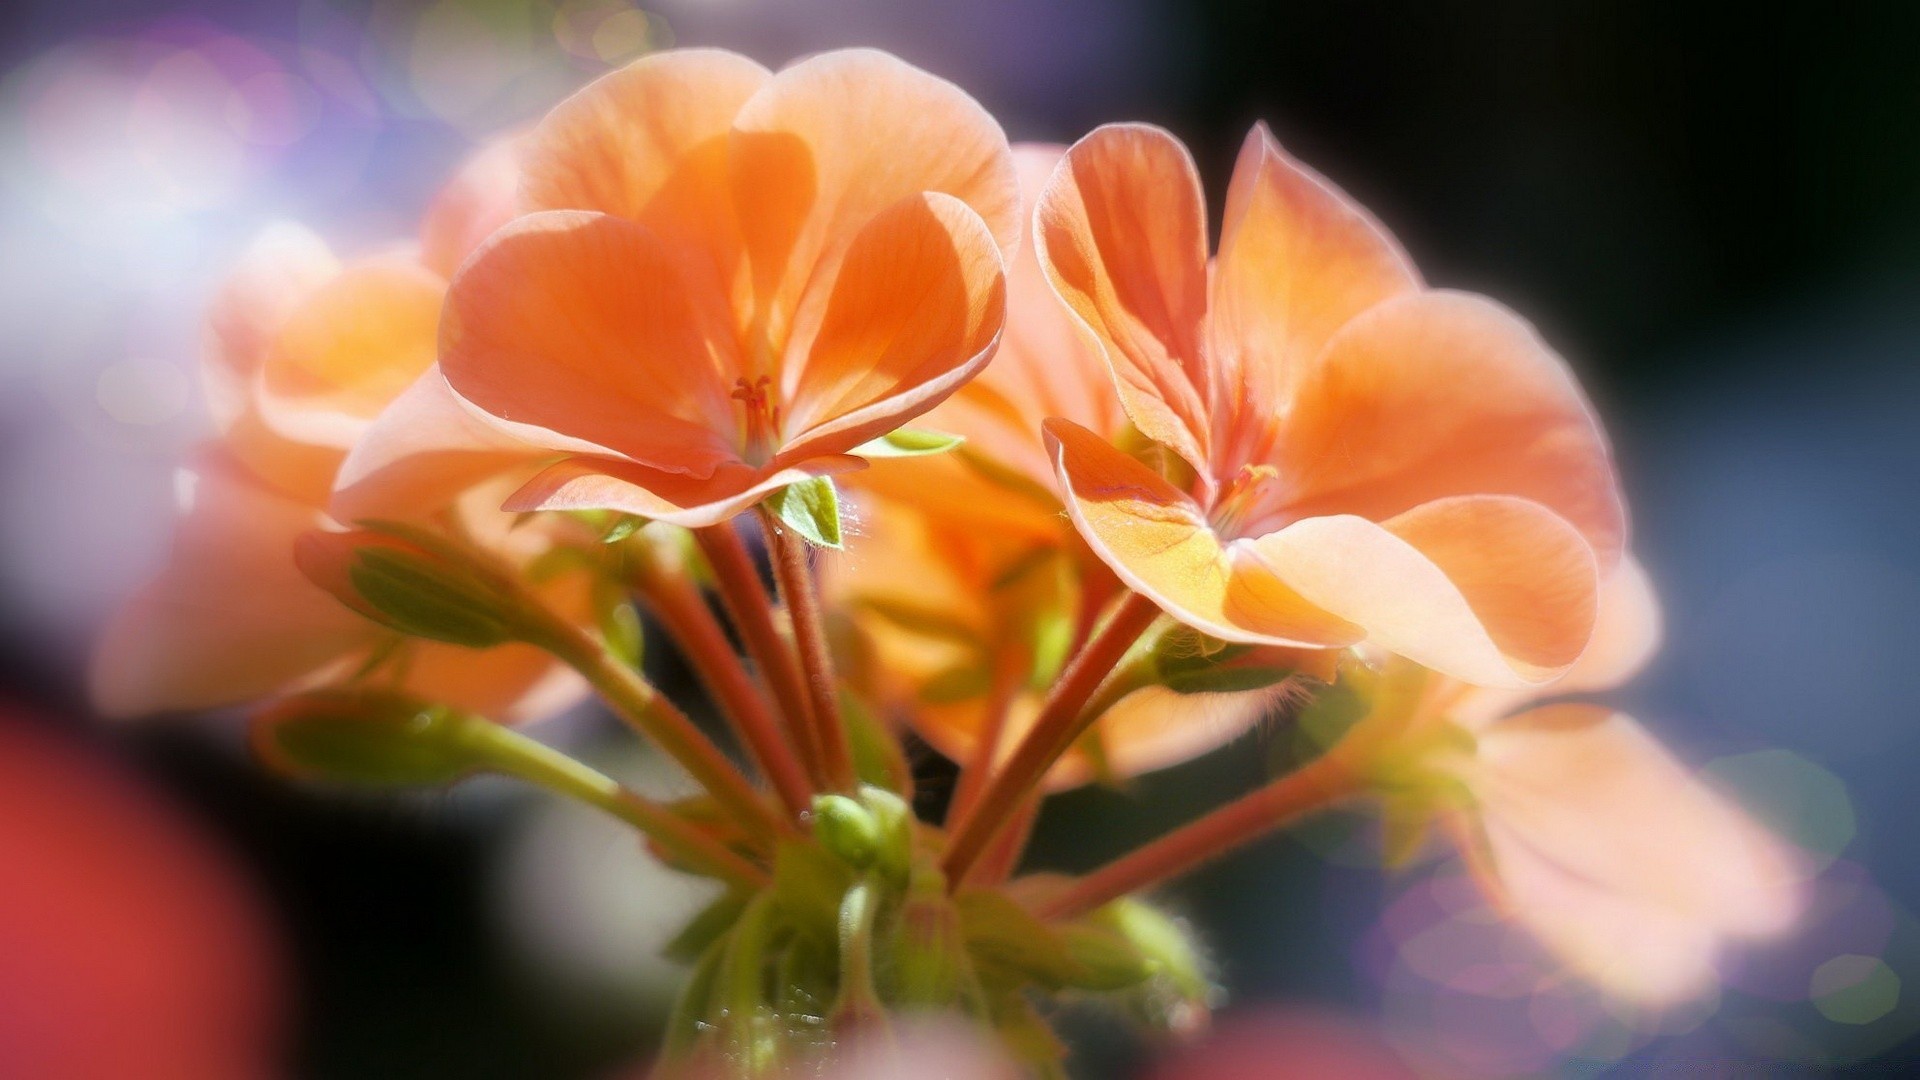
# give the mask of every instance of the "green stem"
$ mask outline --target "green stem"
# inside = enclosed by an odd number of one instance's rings
[[[475,729],[480,748],[497,771],[605,811],[635,827],[670,854],[720,880],[750,889],[760,889],[771,882],[767,872],[659,803],[631,791],[608,776],[575,759],[523,735],[492,723]]]

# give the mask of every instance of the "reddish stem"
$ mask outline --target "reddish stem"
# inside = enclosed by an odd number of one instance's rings
[[[762,774],[767,777],[791,815],[798,817],[811,807],[813,791],[805,770],[793,747],[788,743],[764,694],[753,682],[709,606],[683,574],[662,572],[642,559],[633,576],[635,586],[693,667],[708,691],[719,704]]]
[[[965,883],[976,863],[1007,825],[1024,799],[1054,763],[1097,716],[1086,714],[1085,706],[1101,684],[1160,613],[1153,602],[1136,593],[1128,593],[1105,624],[1069,662],[1031,728],[976,802],[955,828],[943,867],[954,889]]]
[[[1041,905],[1036,913],[1046,919],[1064,919],[1086,914],[1122,896],[1132,894],[1188,872],[1309,813],[1357,793],[1362,788],[1362,775],[1345,754],[1329,752],[1302,768],[1196,820],[1079,879]]]
[[[849,791],[858,783],[845,723],[840,710],[838,680],[833,666],[824,618],[806,542],[764,509],[761,518],[779,591],[790,618],[811,708],[814,746],[818,748],[824,777],[830,790]]]
[[[715,575],[717,588],[727,614],[784,716],[790,737],[816,789],[828,787],[821,756],[813,737],[813,725],[800,667],[789,642],[777,627],[770,600],[753,559],[731,522],[696,530],[694,534]]]
[[[950,824],[962,820],[975,804],[999,754],[1010,712],[1020,690],[1028,660],[1024,650],[1008,648],[997,653],[980,731],[967,761],[960,770],[946,820]]]

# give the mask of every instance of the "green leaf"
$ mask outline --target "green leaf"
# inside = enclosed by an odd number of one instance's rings
[[[835,549],[842,547],[839,506],[836,489],[829,477],[816,477],[787,486],[773,493],[764,501],[779,520],[812,544]]]
[[[956,448],[965,441],[962,436],[926,429],[901,428],[867,442],[848,452],[854,456],[872,458],[918,457],[941,453]]]

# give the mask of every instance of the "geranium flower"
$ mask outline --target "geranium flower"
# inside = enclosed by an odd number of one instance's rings
[[[1363,209],[1281,152],[1263,127],[1249,134],[1229,189],[1219,258],[1208,268],[1204,206],[1192,162],[1172,135],[1143,125],[1103,126],[1073,147],[1041,196],[1034,233],[1038,260],[1090,343],[1106,357],[1124,408],[1140,431],[1184,459],[1195,478],[1178,484],[1070,420],[1047,425],[1072,518],[1089,544],[1125,581],[1186,623],[1228,641],[1328,647],[1369,641],[1437,670],[1488,686],[1545,682],[1581,654],[1591,630],[1597,574],[1618,559],[1625,525],[1606,442],[1571,374],[1520,319],[1483,298],[1425,288],[1399,247]]]
[[[1632,718],[1601,705],[1540,700],[1616,688],[1645,664],[1659,639],[1659,608],[1643,570],[1629,558],[1612,577],[1603,596],[1593,645],[1577,665],[1552,687],[1507,693],[1431,678],[1404,727],[1413,738],[1451,722],[1471,738],[1428,759],[1424,767],[1453,784],[1458,795],[1439,794],[1440,822],[1467,856],[1468,866],[1497,908],[1522,924],[1573,970],[1617,997],[1663,1005],[1692,998],[1713,986],[1717,956],[1729,942],[1774,936],[1788,929],[1801,907],[1798,866],[1790,850],[1682,765]]]
[[[255,244],[213,302],[205,378],[219,436],[196,452],[179,475],[180,517],[167,565],[123,606],[103,636],[93,667],[93,697],[104,713],[126,715],[234,704],[353,676],[370,666],[425,698],[513,721],[562,709],[584,693],[584,682],[534,647],[514,644],[482,651],[423,641],[402,641],[310,583],[295,564],[294,547],[301,534],[334,524],[326,512],[335,473],[355,439],[388,402],[431,364],[445,282],[414,255],[394,253],[341,265],[311,233],[276,227]],[[496,509],[502,490],[490,499],[416,503],[395,516],[436,523],[451,515],[485,547],[523,565],[551,543],[539,530],[514,532]],[[472,235],[500,212],[495,201],[468,199],[465,192],[500,166],[491,147],[455,176],[429,216],[449,236]],[[582,581],[560,578],[549,587],[550,599],[582,618],[587,604]]]
[[[1007,323],[994,359],[981,373],[923,419],[926,426],[966,439],[955,453],[876,462],[851,480],[862,491],[861,528],[844,556],[824,563],[829,594],[848,610],[872,656],[869,692],[909,721],[934,747],[957,762],[973,762],[982,738],[994,737],[1003,757],[1030,729],[1076,627],[1085,629],[1120,588],[1117,579],[1089,550],[1064,515],[1041,427],[1049,417],[1062,417],[1116,440],[1129,425],[1101,354],[1083,341],[1043,275],[1030,244],[1021,244],[1007,270]],[[1161,687],[1142,687],[1114,703],[1090,737],[1105,754],[1097,762],[1084,744],[1066,753],[1048,772],[1044,786],[1055,790],[1085,783],[1099,775],[1130,776],[1179,763],[1242,734],[1285,692],[1279,688],[1228,694],[1179,694]],[[1027,144],[1013,147],[1026,218],[1065,152],[1064,146]],[[1056,635],[1049,656],[1043,636]]]
[[[1010,154],[998,125],[960,90],[878,51],[856,50],[820,54],[776,75],[730,52],[683,50],[650,55],[596,81],[550,112],[526,138],[518,217],[488,240],[454,276],[440,338],[440,367],[401,398],[370,434],[342,474],[341,512],[350,516],[457,488],[514,465],[542,470],[506,503],[509,510],[609,508],[688,527],[716,524],[794,481],[860,468],[859,447],[938,404],[988,362],[1004,316],[1003,256],[1018,236],[1017,191]]]

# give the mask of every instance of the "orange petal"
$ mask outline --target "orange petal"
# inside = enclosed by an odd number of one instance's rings
[[[1034,220],[1036,255],[1050,282],[1081,323],[1090,343],[1105,355],[1126,411],[1145,435],[1172,448],[1203,473],[1207,472],[1213,387],[1202,334],[1207,310],[1206,225],[1198,176],[1184,147],[1166,131],[1145,125],[1119,124],[1100,127],[1072,147],[1040,196]]]
[[[777,489],[818,476],[830,476],[864,468],[864,460],[845,456],[815,457],[802,466],[768,471],[735,464],[724,465],[708,478],[690,478],[683,474],[662,472],[620,460],[582,456],[568,458],[541,471],[508,499],[501,508],[511,512],[542,510],[613,510],[688,528],[700,528],[726,520],[751,507]]]
[[[1331,336],[1354,316],[1386,298],[1418,289],[1419,275],[1394,239],[1368,212],[1327,181],[1285,154],[1264,125],[1256,125],[1244,142],[1228,192],[1219,253],[1212,281],[1211,343],[1219,386],[1233,390],[1221,395],[1216,442],[1236,441],[1216,451],[1223,475],[1257,459],[1257,441],[1284,398],[1283,386],[1319,353]]]
[[[529,442],[560,450],[604,449],[657,469],[703,476],[738,456],[733,443],[741,423],[730,395],[738,371],[722,298],[680,277],[674,253],[646,228],[623,218],[566,210],[523,215],[493,236],[467,263],[450,288],[441,333],[441,368],[459,396],[506,422]]]
[[[925,420],[927,426],[965,436],[969,453],[983,455],[1046,490],[1055,488],[1053,466],[1040,431],[1043,420],[1060,416],[1108,438],[1120,434],[1127,422],[1103,354],[1089,345],[1072,316],[1047,282],[1030,242],[1022,244],[1007,267],[1007,320],[998,349],[984,370]],[[1013,147],[1026,220],[1065,151],[1063,146],[1024,144]]]
[[[958,87],[875,49],[851,49],[820,54],[783,70],[739,111],[731,148],[732,189],[752,265],[756,299],[768,339],[777,348],[787,337],[789,320],[812,280],[830,279],[857,233],[877,214],[908,196],[931,191],[953,196],[979,213],[1002,251],[1012,251],[1019,237],[1017,182],[1005,136],[992,117]]]
[[[210,305],[202,375],[208,402],[218,428],[226,431],[248,407],[254,379],[271,343],[289,316],[317,289],[339,271],[341,265],[318,235],[302,226],[284,223],[270,226],[251,243],[215,295]]]
[[[421,262],[444,278],[451,278],[465,258],[487,237],[517,214],[521,156],[525,135],[517,134],[492,138],[462,163],[452,178],[433,196],[420,231]]]
[[[1228,641],[1317,646],[1348,645],[1360,639],[1358,628],[1312,604],[1273,578],[1257,561],[1247,565],[1228,556],[1197,503],[1152,470],[1079,426],[1057,419],[1046,424],[1070,518],[1091,549],[1130,587],[1151,599],[1177,620]]]
[[[258,482],[218,449],[202,453],[182,475],[185,504],[167,566],[122,608],[105,633],[92,667],[92,694],[102,713],[123,716],[233,704],[279,692],[372,640],[374,628],[330,596],[309,584],[294,565],[294,538],[325,523],[325,515]]]
[[[593,210],[642,222],[674,250],[696,253],[682,272],[708,279],[708,287],[732,298],[739,283],[740,243],[728,180],[728,132],[742,106],[772,78],[765,68],[742,56],[718,50],[684,49],[648,55],[596,80],[554,108],[529,135],[523,162],[521,210]]]
[[[473,712],[503,724],[529,723],[564,711],[588,697],[590,688],[576,672],[555,660],[551,655],[533,646],[512,644],[479,651],[430,642],[417,643],[407,657],[404,690],[420,698]]]
[[[895,429],[938,404],[986,364],[1004,321],[1005,299],[1001,256],[984,222],[965,204],[947,195],[912,194],[876,216],[859,232],[830,287],[808,294],[797,321],[793,358],[785,367],[788,430],[796,432],[778,460],[797,461],[816,454],[842,452]]]
[[[1234,547],[1305,599],[1364,628],[1367,640],[1434,670],[1469,683],[1499,687],[1540,683],[1562,673],[1579,657],[1590,638],[1595,615],[1596,572],[1591,551],[1572,527],[1538,504],[1506,496],[1469,496],[1437,500],[1380,524],[1352,515],[1307,519]]]
[[[1612,568],[1622,549],[1626,525],[1609,448],[1587,401],[1568,369],[1518,317],[1486,299],[1458,293],[1428,292],[1384,301],[1349,322],[1292,385],[1272,462],[1290,482],[1293,517],[1353,514],[1379,521],[1441,496],[1484,494],[1520,496],[1541,503],[1574,525],[1591,542],[1604,568]]]
[[[260,374],[256,398],[262,421],[274,431],[294,441],[346,450],[371,419],[432,363],[445,282],[410,259],[382,256],[352,265],[317,290],[289,316],[274,339]]]
[[[505,473],[521,473],[520,483],[555,458],[554,452],[520,440],[455,395],[436,366],[428,370],[375,419],[340,466],[330,510],[343,523],[372,519],[414,519],[436,513],[477,484]]]
[[[1594,706],[1564,705],[1542,708],[1499,722],[1483,733],[1463,776],[1478,799],[1501,883],[1514,894],[1514,910],[1549,943],[1602,978],[1637,979],[1618,951],[1633,934],[1619,935],[1630,917],[1643,918],[1650,927],[1677,926],[1697,938],[1762,937],[1780,933],[1796,919],[1801,903],[1798,868],[1789,850],[1677,762],[1631,718]],[[1658,957],[1634,959],[1651,971],[1686,970],[1700,959],[1680,953],[1661,966]]]

